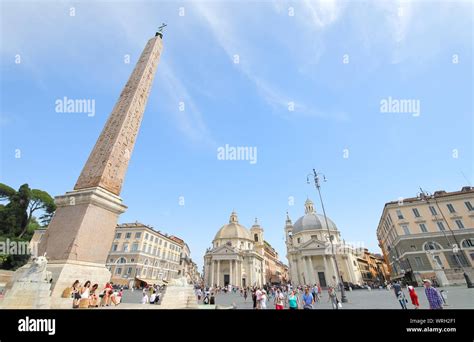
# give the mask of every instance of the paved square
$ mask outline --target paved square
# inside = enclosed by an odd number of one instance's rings
[[[348,303],[343,303],[343,309],[402,309],[392,290],[380,290],[361,290],[347,291],[346,295],[348,299]],[[474,309],[474,288],[470,289],[463,287],[447,287],[442,289],[447,291],[447,309]],[[235,303],[238,309],[253,309],[253,303],[250,294],[246,300],[238,293],[236,294],[222,293],[216,296],[216,305],[230,306]],[[322,297],[320,301],[314,305],[314,309],[332,309],[331,305],[328,299],[327,291],[323,291]],[[420,309],[428,309],[429,307],[423,287],[417,287],[416,291],[418,295],[420,304]],[[408,302],[407,308],[414,309],[407,290],[403,289]],[[267,309],[274,309],[273,298],[267,302]],[[340,291],[337,296],[340,298]]]

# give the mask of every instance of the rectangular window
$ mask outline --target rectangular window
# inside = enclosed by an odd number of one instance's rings
[[[427,231],[426,225],[424,223],[420,223],[422,224],[419,224],[419,226],[421,230],[421,232],[426,233]]]
[[[396,210],[397,216],[399,220],[404,219],[403,215],[402,214],[401,210],[397,209],[399,210]]]
[[[115,239],[120,239],[121,237],[121,233],[116,233],[115,235]]]
[[[131,237],[131,233],[129,232],[127,232],[125,237],[126,239],[130,239]]]
[[[417,208],[413,208],[412,210],[413,212],[415,217],[417,218],[421,216]]]
[[[127,275],[131,275],[132,271],[132,269],[130,266],[127,270]]]
[[[136,234],[135,232],[135,238],[137,239],[141,238],[141,232],[137,232]]]
[[[134,251],[134,252],[138,250],[138,243],[133,243],[132,246],[132,251]]]
[[[455,210],[452,204],[447,204],[447,207],[450,213],[455,213]]]
[[[115,251],[113,252],[117,251],[118,245],[116,244],[114,244],[112,248],[112,251]]]
[[[164,245],[165,249],[167,246],[167,242],[165,242]]]
[[[120,275],[122,273],[122,269],[123,268],[119,267],[117,269],[116,267],[116,272],[114,272],[118,275]]]
[[[423,266],[423,262],[421,258],[422,257],[415,257],[415,260],[416,266],[421,267]]]
[[[123,252],[128,252],[129,246],[129,245],[130,244],[126,243],[124,244],[123,245]]]
[[[145,233],[145,240],[148,240],[148,233]]]
[[[433,206],[429,206],[429,208],[431,212],[432,215],[437,215],[437,211],[436,210]]]
[[[444,231],[445,229],[443,222],[439,221],[437,221],[437,225],[440,231]]]
[[[410,233],[408,225],[402,225],[403,230],[405,235],[410,235]]]
[[[155,256],[157,252],[157,248],[155,246],[153,249],[153,253]]]
[[[456,220],[455,221],[459,229],[463,229],[465,228],[463,224],[462,220],[458,219]]]
[[[474,211],[474,208],[470,202],[471,201],[468,201],[464,202],[466,206],[469,211]]]

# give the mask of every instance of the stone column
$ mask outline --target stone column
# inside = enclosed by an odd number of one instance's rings
[[[312,257],[311,255],[309,258],[310,271],[311,269],[310,279],[312,280],[311,284],[313,285],[316,282],[315,277],[315,273]]]
[[[305,267],[306,270],[305,275],[306,285],[310,283],[311,283],[311,279],[309,261],[307,256],[304,257]]]
[[[229,274],[229,282],[231,285],[233,280],[232,273],[233,269],[232,266],[233,260],[229,260],[229,269],[230,267]]]
[[[348,273],[348,277],[349,279],[345,281],[351,281],[349,282],[353,283],[355,282],[353,278],[353,271],[349,261],[349,256],[346,256],[345,260],[346,268]]]
[[[213,287],[214,285],[214,272],[215,266],[214,268],[215,262],[213,259],[211,262],[211,274],[210,278],[211,282],[210,286]]]
[[[249,286],[253,286],[253,262],[251,258],[247,261],[248,266],[247,269],[247,277],[248,277],[247,281]]]
[[[324,272],[326,281],[326,285],[329,285],[330,278],[330,274],[328,265],[327,260],[327,256],[325,255],[323,255],[324,267]]]
[[[264,276],[265,278],[264,269],[264,262],[262,259],[261,264],[261,281],[262,287],[265,283],[265,279]]]
[[[239,271],[240,275],[239,278],[239,282],[240,286],[244,285],[242,283],[243,272],[242,274],[243,263],[241,260],[239,263],[240,267],[239,265]]]
[[[217,263],[217,286],[220,286],[220,266],[221,260],[218,260]]]

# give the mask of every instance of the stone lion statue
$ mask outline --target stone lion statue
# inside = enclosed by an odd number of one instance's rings
[[[52,278],[52,274],[46,268],[47,264],[47,260],[45,256],[39,256],[33,258],[29,263],[19,269],[22,271],[19,276],[17,281],[22,282],[51,282]]]

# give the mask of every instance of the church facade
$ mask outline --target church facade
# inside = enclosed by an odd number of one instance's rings
[[[265,261],[264,252],[265,248],[263,234],[263,230],[256,220],[254,225],[249,230],[239,223],[237,214],[233,211],[227,224],[221,227],[215,236],[212,242],[212,248],[207,249],[204,259],[204,282],[206,286],[225,286],[230,284],[236,286],[242,287],[251,286],[262,286],[265,282]]]
[[[327,224],[324,216],[316,213],[314,206],[312,201],[308,199],[305,203],[305,215],[301,217],[293,224],[288,215],[286,221],[284,230],[285,230],[287,253],[287,257],[289,264],[289,276],[293,285],[305,285],[318,283],[321,287],[334,286],[338,284],[336,266],[336,261],[340,273],[344,282],[359,284],[363,283],[362,276],[357,263],[358,250],[352,246],[346,245],[336,225],[331,219],[327,218]]]

